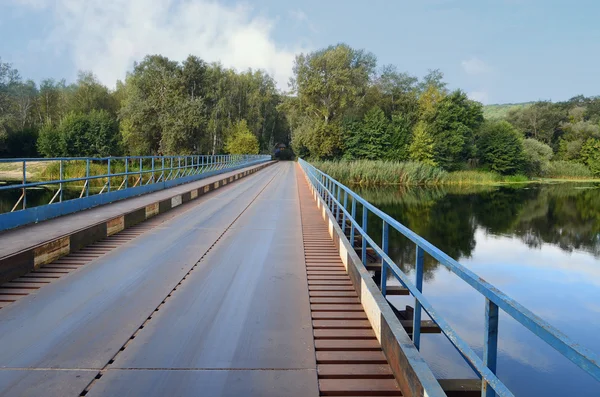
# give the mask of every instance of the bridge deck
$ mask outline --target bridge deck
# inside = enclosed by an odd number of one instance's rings
[[[166,199],[176,194],[186,192],[196,187],[207,185],[224,178],[258,166],[253,166],[213,176],[183,185],[139,196],[64,216],[54,219],[0,233],[1,242],[0,247],[0,259],[22,251],[26,249],[77,231],[92,224],[103,222],[124,214],[137,208]]]
[[[140,235],[0,310],[0,395],[12,396],[31,395],[60,396],[166,395],[253,396],[315,396],[319,395],[315,346],[304,251],[301,212],[294,163],[279,163],[184,206],[177,215],[157,223]]]

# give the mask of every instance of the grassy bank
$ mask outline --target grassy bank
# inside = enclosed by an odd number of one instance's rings
[[[594,179],[589,171],[584,167],[573,167],[571,163],[567,164],[555,164],[546,178],[529,178],[523,175],[504,176],[493,172],[478,170],[448,172],[439,168],[416,162],[403,162],[358,160],[360,161],[312,161],[311,164],[344,184],[366,186],[401,185],[495,185],[499,184],[556,181],[600,181],[600,179]]]
[[[33,161],[27,163],[27,182],[40,182],[56,180],[60,179],[60,161]],[[86,161],[81,160],[63,161],[63,179],[82,178],[86,176],[87,168]],[[0,181],[9,182],[18,182],[22,181],[22,163],[14,162],[16,163],[0,163]],[[106,162],[90,162],[90,176],[101,175],[106,175],[108,171],[108,167]],[[111,163],[111,174],[125,173],[125,163],[121,160],[113,160]],[[107,178],[90,179],[90,187],[101,188],[107,182]],[[84,181],[78,181],[65,184],[65,188],[75,188],[84,186]],[[140,168],[139,161],[134,163],[130,163],[128,170],[133,173],[138,172]],[[111,177],[111,184],[119,186],[125,178],[122,175],[117,177]],[[146,159],[142,165],[144,171],[150,170],[152,166],[150,159]],[[129,177],[129,183],[131,187],[138,180],[138,175],[133,175]],[[144,172],[142,180],[146,181],[151,177],[152,173]],[[155,172],[156,179],[160,176],[160,172]]]

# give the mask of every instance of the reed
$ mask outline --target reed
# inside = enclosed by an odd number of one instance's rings
[[[411,186],[422,185],[488,185],[506,183],[518,183],[530,181],[525,175],[503,176],[493,172],[478,170],[447,172],[440,168],[417,162],[400,162],[377,160],[357,160],[355,161],[316,161],[310,162],[316,167],[342,183],[350,185],[366,186],[401,185]]]

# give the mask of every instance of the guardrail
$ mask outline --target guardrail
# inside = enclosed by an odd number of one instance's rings
[[[299,162],[313,186],[326,203],[345,233],[350,222],[350,241],[353,247],[356,233],[362,237],[361,256],[363,264],[367,264],[367,245],[371,247],[381,259],[382,265],[380,288],[385,297],[388,271],[410,292],[415,299],[413,323],[413,343],[418,350],[420,343],[421,312],[424,310],[470,366],[482,380],[482,396],[491,397],[498,395],[503,397],[513,396],[511,391],[496,377],[497,348],[499,309],[503,311],[594,378],[600,382],[600,359],[595,353],[578,345],[558,330],[509,297],[396,220],[372,205],[347,187],[300,158]],[[483,359],[463,340],[429,302],[422,292],[424,259],[425,252],[467,283],[485,297],[485,322],[483,352]],[[390,226],[415,244],[416,255],[414,284],[409,278],[388,255],[388,243]],[[382,221],[382,240],[379,245],[368,234],[368,216],[370,212]],[[357,220],[358,205],[361,207],[361,222]]]
[[[11,190],[21,190],[21,194],[9,213],[26,212],[40,207],[27,207],[27,190],[41,186],[56,189],[55,194],[44,207],[53,204],[91,199],[71,210],[59,211],[50,211],[52,216],[61,215],[104,203],[158,190],[223,172],[271,160],[271,155],[191,155],[189,156],[144,156],[89,158],[22,158],[0,159],[0,164],[17,163],[17,168],[22,174],[22,181],[12,184],[0,185],[0,192]],[[46,180],[27,181],[27,172],[33,162],[51,163],[45,168]],[[32,220],[36,222],[48,218],[44,215],[37,214],[26,221],[15,218],[5,224],[0,221],[0,230],[18,226]],[[64,193],[66,188],[77,190],[79,196],[65,201]],[[0,214],[0,220],[9,214]],[[92,200],[93,196],[102,196],[102,199],[96,198]]]

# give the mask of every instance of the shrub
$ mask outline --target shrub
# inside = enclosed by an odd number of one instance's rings
[[[543,176],[543,170],[547,168],[547,165],[553,156],[553,152],[551,147],[539,141],[530,138],[523,141],[524,163],[524,169],[527,174],[531,176]]]
[[[589,167],[592,173],[596,176],[600,175],[600,139],[589,138],[582,147],[581,152],[581,158],[584,163]]]
[[[233,125],[230,130],[230,136],[225,145],[225,150],[231,154],[259,154],[259,143],[257,139],[248,128],[246,120],[241,120]]]
[[[505,121],[486,122],[480,130],[477,142],[478,154],[482,164],[488,166],[493,171],[507,175],[516,173],[520,171],[524,163],[523,144],[520,133],[509,123]]]

